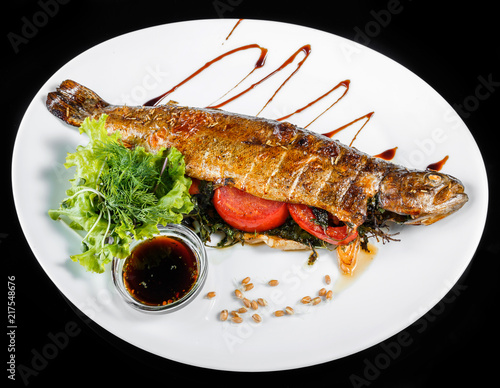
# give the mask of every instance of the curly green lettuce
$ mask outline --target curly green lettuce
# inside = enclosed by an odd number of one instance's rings
[[[175,148],[163,149],[155,154],[147,152],[142,147],[126,148],[120,141],[120,136],[118,132],[108,135],[105,126],[107,115],[102,115],[99,120],[86,119],[80,127],[80,133],[88,134],[89,140],[87,146],[78,146],[76,152],[68,154],[64,166],[67,168],[76,167],[75,177],[70,180],[71,186],[66,192],[67,197],[61,203],[59,209],[49,210],[49,215],[52,219],[65,221],[74,230],[83,231],[82,252],[71,256],[72,260],[79,263],[89,271],[99,273],[104,272],[106,264],[112,261],[113,257],[126,258],[130,252],[129,246],[133,237],[139,239],[152,237],[158,230],[158,224],[180,223],[185,215],[194,208],[188,191],[192,181],[185,174],[185,165],[183,155]]]

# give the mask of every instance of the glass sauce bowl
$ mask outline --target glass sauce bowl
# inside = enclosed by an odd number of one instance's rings
[[[159,233],[152,238],[132,242],[130,246],[131,254],[125,259],[114,258],[112,265],[112,277],[117,290],[127,304],[140,311],[155,313],[166,313],[175,311],[183,307],[193,300],[202,288],[206,278],[208,269],[208,262],[205,247],[197,235],[187,227],[177,224],[170,224],[166,226],[158,226]]]

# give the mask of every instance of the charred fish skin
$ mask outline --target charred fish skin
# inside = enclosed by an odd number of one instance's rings
[[[399,214],[409,215],[415,219],[415,224],[430,224],[459,209],[468,200],[458,179],[439,173],[432,174],[440,178],[440,185],[428,186],[434,183],[429,172],[410,170],[384,160],[373,157],[329,138],[289,123],[232,113],[220,110],[185,107],[172,104],[150,107],[135,107],[110,105],[89,89],[71,80],[65,80],[56,91],[48,94],[46,105],[50,112],[70,125],[79,126],[86,117],[97,118],[104,114],[109,115],[106,124],[109,133],[120,131],[123,142],[131,147],[142,146],[153,153],[163,147],[176,147],[185,157],[187,175],[196,179],[211,181],[217,184],[233,186],[259,197],[283,202],[298,203],[325,209],[355,229],[366,220],[368,201],[376,197],[381,207]],[[446,184],[454,186],[444,192]]]
[[[69,124],[75,126],[80,126],[86,117],[89,117],[93,112],[97,112],[109,105],[95,93],[91,90],[71,80],[66,80],[61,85],[56,92],[49,93],[47,97],[46,104],[49,111],[55,116]]]
[[[411,216],[411,220],[407,221],[406,224],[419,225],[429,225],[459,210],[468,200],[468,196],[464,191],[464,187],[461,181],[449,175],[430,170],[422,171],[400,169],[386,175],[381,183],[378,201],[381,207],[392,212]]]
[[[72,125],[80,125],[84,117],[82,111],[88,108],[88,117],[95,118],[107,113],[106,125],[109,132],[120,131],[125,144],[132,146],[140,145],[153,152],[163,147],[175,146],[185,157],[187,174],[192,177],[221,184],[229,184],[257,196],[277,201],[305,204],[325,209],[354,227],[362,224],[366,216],[367,201],[377,193],[379,182],[388,167],[384,161],[380,161],[328,138],[288,123],[230,113],[218,110],[183,107],[171,104],[155,107],[140,107],[114,106],[106,103],[93,92],[72,81],[64,81],[56,92],[48,93],[47,108],[64,121]]]

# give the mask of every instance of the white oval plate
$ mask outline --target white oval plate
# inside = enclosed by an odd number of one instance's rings
[[[201,367],[240,371],[270,371],[307,366],[343,357],[378,343],[402,330],[428,311],[451,289],[471,261],[483,230],[487,208],[487,178],[481,155],[468,129],[446,101],[422,80],[390,59],[358,44],[330,34],[298,26],[267,21],[245,20],[226,38],[237,21],[228,19],[185,22],[145,29],[109,40],[83,53],[65,65],[49,79],[32,101],[21,123],[16,141],[12,166],[15,203],[24,233],[37,259],[55,284],[69,300],[102,327],[127,342],[162,357]],[[215,299],[199,298],[183,310],[171,315],[151,316],[131,310],[115,293],[109,272],[100,275],[87,273],[68,257],[81,249],[78,239],[60,223],[52,221],[47,214],[48,208],[58,208],[73,172],[64,170],[65,154],[86,141],[77,131],[52,116],[45,107],[45,98],[62,80],[70,78],[91,88],[108,101],[117,104],[138,105],[168,90],[210,60],[234,48],[255,43],[269,50],[265,66],[255,71],[234,93],[272,71],[305,44],[311,44],[311,55],[261,115],[270,118],[279,118],[311,101],[341,81],[351,79],[349,94],[308,128],[324,134],[373,110],[375,114],[355,141],[354,146],[374,155],[393,147],[399,147],[394,162],[421,169],[450,155],[442,171],[462,179],[471,200],[457,213],[429,227],[406,227],[401,230],[400,241],[382,245],[370,266],[330,302],[306,309],[297,302],[305,295],[314,296],[324,285],[323,276],[329,274],[336,283],[339,278],[335,254],[322,252],[315,266],[307,267],[308,254],[303,252],[283,252],[264,247],[239,246],[223,250],[209,249],[209,273],[203,292],[216,291]],[[258,55],[257,50],[247,50],[217,63],[168,96],[182,105],[207,106],[227,91],[253,67]],[[241,305],[232,295],[239,281],[247,276],[252,277],[255,288],[247,293],[249,299],[266,298],[270,306],[259,310],[264,322],[253,324],[248,314],[242,324],[224,323],[217,318],[222,309],[235,309]],[[293,69],[295,64],[223,108],[230,111],[255,115]],[[303,126],[334,101],[332,96],[288,120]],[[274,318],[271,313],[288,305],[296,308],[296,315]],[[339,140],[349,144],[356,130],[354,126],[338,134]],[[270,279],[279,279],[281,284],[273,289],[265,284]],[[294,64],[304,56],[300,53]]]

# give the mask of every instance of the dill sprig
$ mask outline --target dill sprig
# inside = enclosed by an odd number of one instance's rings
[[[185,175],[185,165],[183,155],[174,148],[160,150],[154,154],[145,151],[144,147],[126,148],[122,143],[118,132],[108,135],[105,125],[107,116],[103,115],[97,120],[86,119],[80,127],[80,133],[88,134],[89,140],[87,146],[78,146],[75,152],[67,155],[65,168],[76,167],[74,179],[70,179],[71,187],[67,191],[68,198],[64,199],[59,208],[49,210],[49,216],[55,220],[62,220],[73,230],[87,232],[82,241],[82,253],[72,255],[71,259],[80,263],[89,271],[103,272],[105,264],[109,263],[114,257],[123,258],[129,256],[129,245],[133,237],[140,239],[152,237],[158,231],[158,224],[181,223],[184,214],[190,213],[193,207],[188,191],[191,181]]]
[[[165,164],[166,156],[160,157],[146,152],[140,147],[131,150],[118,143],[106,143],[95,147],[95,156],[104,162],[104,168],[98,182],[98,191],[106,198],[100,202],[101,209],[105,208],[109,210],[112,218],[128,225],[146,224],[153,222],[162,216],[162,209],[157,206],[160,198],[157,194],[168,190],[166,179],[162,179],[163,175],[157,165]]]

